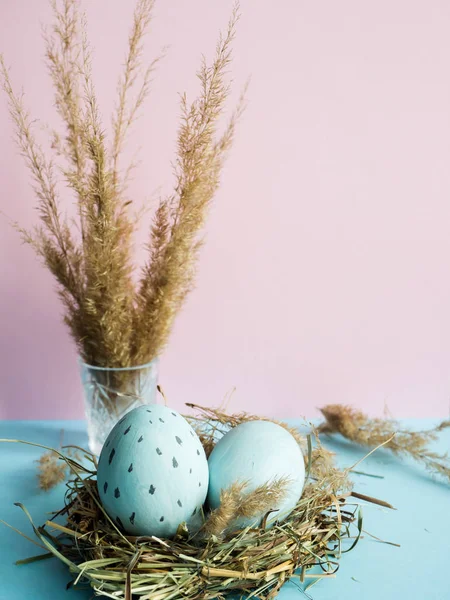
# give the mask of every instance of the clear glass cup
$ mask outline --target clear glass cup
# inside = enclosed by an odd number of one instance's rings
[[[158,360],[156,359],[147,364],[129,368],[105,368],[89,365],[80,360],[81,375],[84,392],[89,446],[91,451],[98,456],[110,431],[121,417],[135,407],[144,404],[152,404],[156,402],[158,371]]]

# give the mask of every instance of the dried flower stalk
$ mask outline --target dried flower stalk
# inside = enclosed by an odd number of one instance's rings
[[[207,209],[219,184],[219,179],[225,156],[232,143],[237,122],[242,113],[244,101],[242,96],[223,134],[217,138],[217,122],[223,110],[229,91],[225,76],[231,60],[231,45],[234,38],[238,14],[235,8],[226,36],[220,38],[212,65],[208,66],[204,61],[198,74],[201,85],[201,96],[189,105],[184,94],[181,100],[182,122],[178,136],[178,150],[175,168],[176,186],[173,196],[162,199],[157,209],[150,237],[150,260],[145,266],[138,296],[138,308],[133,329],[136,334],[134,349],[138,361],[142,362],[148,356],[154,356],[167,342],[173,322],[193,284],[198,251],[201,244],[196,233],[203,227]],[[151,335],[143,336],[146,326],[151,331]]]
[[[344,437],[353,442],[363,446],[372,448],[383,444],[396,455],[407,456],[422,464],[431,472],[442,476],[450,481],[450,460],[447,454],[439,454],[429,449],[429,444],[438,439],[438,433],[446,428],[450,427],[450,420],[445,420],[433,429],[421,431],[410,431],[402,429],[399,423],[391,419],[370,418],[362,412],[348,406],[336,404],[331,404],[320,409],[326,420],[319,428],[320,433],[339,433]]]
[[[220,495],[220,503],[219,507],[210,513],[203,527],[204,532],[208,535],[221,536],[241,518],[250,519],[258,517],[263,517],[267,512],[276,508],[286,495],[288,483],[288,480],[283,478],[270,483],[259,486],[251,492],[245,492],[248,482],[237,482],[233,484],[227,489],[222,491]]]
[[[210,66],[203,61],[199,72],[200,94],[190,105],[184,95],[181,100],[181,123],[178,134],[174,192],[160,200],[150,232],[149,257],[136,286],[133,279],[132,242],[137,224],[130,212],[130,201],[126,194],[128,168],[122,173],[120,162],[127,136],[149,92],[151,75],[159,57],[142,71],[143,41],[151,22],[154,0],[137,0],[123,73],[119,80],[117,105],[112,118],[112,133],[109,141],[100,114],[91,67],[91,51],[87,38],[85,17],[80,13],[78,0],[52,0],[53,22],[51,29],[44,34],[47,66],[55,93],[55,107],[63,125],[62,132],[52,132],[51,144],[55,157],[50,159],[35,138],[32,121],[21,96],[14,91],[4,60],[0,55],[0,79],[8,99],[10,114],[15,126],[16,142],[32,175],[40,222],[39,226],[29,232],[18,227],[24,240],[31,245],[55,278],[65,311],[65,320],[84,362],[101,367],[122,368],[148,363],[158,355],[167,343],[174,319],[193,285],[198,251],[201,243],[201,232],[209,205],[218,186],[224,159],[232,143],[237,122],[243,110],[244,102],[242,97],[223,132],[218,134],[218,126],[230,91],[226,76],[231,60],[231,49],[238,17],[237,7],[233,12],[226,34],[219,39],[214,60]],[[79,236],[62,215],[58,175],[77,203]]]

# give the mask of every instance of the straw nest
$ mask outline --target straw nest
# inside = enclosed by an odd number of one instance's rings
[[[89,467],[72,457],[59,452],[60,458],[70,466],[71,476],[68,482],[64,508],[42,527],[32,526],[41,543],[49,552],[42,557],[54,555],[68,566],[73,576],[71,585],[90,584],[97,594],[112,598],[160,600],[174,600],[179,598],[212,599],[231,593],[245,594],[249,597],[273,598],[286,581],[294,577],[310,585],[320,578],[333,576],[337,571],[341,555],[354,547],[362,532],[362,521],[358,503],[350,497],[362,498],[352,489],[347,470],[339,470],[334,466],[331,453],[323,448],[317,435],[301,437],[296,430],[290,430],[303,448],[307,477],[303,495],[288,518],[269,529],[264,528],[265,518],[260,528],[233,530],[233,520],[237,516],[266,508],[272,491],[269,486],[247,495],[243,486],[224,492],[222,507],[209,514],[205,508],[203,528],[199,531],[190,533],[182,523],[174,539],[160,539],[156,537],[131,537],[120,531],[103,510],[96,486],[96,458],[84,450]],[[197,410],[196,416],[187,416],[198,432],[208,456],[219,437],[230,428],[248,420],[262,418],[245,414],[229,415],[219,411],[188,405]],[[54,520],[63,514],[68,522],[63,526]],[[363,497],[381,504],[386,503]]]

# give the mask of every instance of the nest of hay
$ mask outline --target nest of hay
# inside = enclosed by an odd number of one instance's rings
[[[175,537],[171,540],[154,537],[132,537],[122,532],[103,510],[96,486],[96,458],[84,451],[89,467],[70,457],[60,454],[70,467],[72,475],[68,482],[64,508],[42,527],[33,527],[42,544],[55,556],[68,566],[73,576],[71,585],[90,584],[97,594],[112,598],[151,600],[174,600],[180,598],[211,599],[231,593],[237,593],[264,598],[273,598],[285,582],[294,577],[311,584],[321,578],[335,576],[341,555],[354,547],[361,535],[362,521],[358,505],[350,496],[362,497],[352,491],[347,470],[339,470],[334,466],[331,453],[322,447],[316,434],[314,447],[310,437],[301,437],[296,430],[290,430],[303,448],[307,477],[303,494],[290,516],[269,528],[264,528],[265,519],[260,527],[232,530],[233,515],[227,514],[224,524],[217,513],[204,513],[204,525],[200,531],[190,533],[182,523]],[[218,438],[231,428],[245,421],[262,418],[245,414],[233,415],[189,405],[198,410],[197,415],[186,417],[196,429],[208,456]],[[63,514],[67,521],[63,527],[53,519]],[[244,503],[253,498],[244,494],[241,499]]]

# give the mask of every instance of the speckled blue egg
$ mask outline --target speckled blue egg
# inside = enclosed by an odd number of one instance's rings
[[[270,516],[267,522],[269,527],[277,520],[285,519],[296,505],[302,493],[305,477],[305,470],[303,454],[295,438],[285,429],[279,425],[266,421],[250,421],[233,428],[219,440],[208,459],[209,471],[209,479],[208,502],[211,508],[217,508],[220,504],[220,493],[236,482],[248,482],[244,492],[249,492],[264,484],[283,478],[289,479],[286,495],[279,505],[271,507],[278,511]],[[260,524],[264,515],[247,521],[242,519],[237,523],[241,527],[249,525],[256,526]]]
[[[133,535],[155,535],[159,537],[170,537],[175,534],[180,523],[194,521],[204,502],[208,487],[208,464],[200,439],[186,420],[176,410],[160,405],[144,405],[131,410],[112,429],[102,449],[98,462],[97,483],[101,501],[110,518],[122,529]]]

